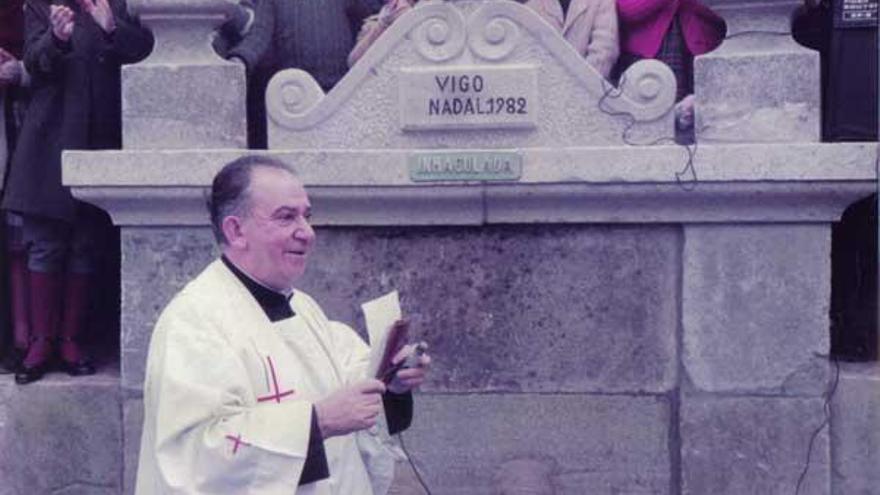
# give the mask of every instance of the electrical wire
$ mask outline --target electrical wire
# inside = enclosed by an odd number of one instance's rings
[[[401,448],[406,456],[407,460],[417,479],[420,484],[426,495],[433,495],[427,484],[422,477],[414,462],[411,454],[407,448],[406,448],[402,432],[400,432],[396,435],[400,443]]]
[[[625,84],[626,76],[622,75],[617,88],[610,84],[606,80],[602,79],[603,93],[597,104],[597,108],[603,113],[612,117],[621,117],[625,119],[624,129],[621,134],[621,141],[630,146],[652,146],[662,144],[677,144],[687,151],[687,159],[682,169],[674,174],[677,184],[683,189],[687,191],[693,190],[698,182],[698,178],[695,166],[695,161],[697,150],[697,141],[690,145],[677,142],[673,136],[664,136],[649,142],[642,143],[634,141],[629,134],[637,122],[635,116],[629,112],[611,110],[605,106],[606,100],[620,98]],[[666,114],[675,107],[674,103],[662,113]]]
[[[835,366],[835,371],[834,378],[826,391],[823,406],[823,421],[813,432],[810,438],[808,445],[805,463],[796,485],[795,495],[799,495],[802,485],[806,478],[810,465],[813,447],[814,443],[821,431],[830,424],[831,418],[831,401],[836,392],[840,376],[840,365],[836,357],[831,356],[831,359]]]

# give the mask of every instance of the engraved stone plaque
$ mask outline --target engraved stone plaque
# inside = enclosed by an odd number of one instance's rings
[[[399,84],[401,126],[403,130],[478,129],[509,128],[532,128],[536,126],[536,116],[539,104],[537,86],[538,67],[533,65],[519,65],[497,66],[474,65],[466,67],[424,68],[404,68],[400,69]]]
[[[455,152],[420,152],[409,155],[408,160],[410,179],[414,182],[455,181],[516,181],[522,177],[523,163],[522,155],[516,152],[492,151],[457,151]]]

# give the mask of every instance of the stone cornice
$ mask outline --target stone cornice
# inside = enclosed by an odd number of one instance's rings
[[[738,145],[705,145],[698,148],[692,172],[684,170],[687,154],[683,148],[674,146],[543,149],[519,149],[525,163],[521,181],[501,183],[414,183],[409,180],[407,157],[418,150],[394,151],[278,151],[269,153],[293,164],[308,187],[317,209],[316,223],[326,225],[476,225],[489,223],[578,222],[824,222],[836,220],[848,204],[876,189],[876,143],[836,143],[832,144]],[[248,152],[237,150],[208,150],[200,151],[73,151],[64,153],[64,181],[79,198],[106,208],[118,225],[206,225],[203,192],[221,165]]]

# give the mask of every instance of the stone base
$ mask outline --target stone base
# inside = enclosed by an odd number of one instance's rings
[[[122,453],[123,459],[123,493],[126,495],[134,495],[135,491],[141,436],[144,416],[143,403],[142,399],[125,399],[123,407],[123,429],[124,445]]]
[[[832,403],[832,419],[833,489],[834,495],[880,495],[880,363],[852,364],[842,363],[839,384]]]
[[[786,36],[756,35],[756,39],[745,37],[726,40],[718,50],[696,58],[694,65],[696,104],[696,140],[701,143],[819,142],[820,138],[820,58],[817,52],[804,48]]]
[[[0,491],[0,495],[117,495],[122,492],[121,482],[122,464],[120,453],[123,447],[121,406],[118,369],[104,370],[95,376],[73,378],[53,372],[40,381],[24,386],[17,386],[10,375],[0,377]]]
[[[191,149],[196,142],[201,148],[247,148],[245,111],[246,91],[244,69],[237,64],[219,61],[212,64],[197,65],[144,63],[124,67],[122,73],[123,129],[123,149]],[[174,91],[161,90],[173,86]]]
[[[708,397],[702,398],[684,397],[682,407],[681,429],[682,445],[682,495],[689,495],[792,495],[828,495],[830,491],[830,458],[827,426],[819,432],[813,444],[808,468],[800,490],[796,492],[797,483],[806,464],[811,437],[825,419],[822,399],[759,398],[751,397],[722,398]]]
[[[552,395],[511,394],[493,395],[423,395],[416,395],[416,417],[412,428],[404,433],[405,444],[432,493],[465,495],[516,494],[670,494],[670,457],[669,442],[670,404],[663,396]],[[395,494],[418,494],[423,492],[407,467],[399,465]]]
[[[682,320],[684,331],[684,365],[692,384],[702,391],[778,395],[776,394],[820,396],[827,389],[828,361],[820,356],[828,354],[830,263],[830,227],[826,224],[782,225],[690,225],[685,227]]]

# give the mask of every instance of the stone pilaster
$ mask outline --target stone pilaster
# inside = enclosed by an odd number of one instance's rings
[[[801,2],[790,0],[751,2],[717,0],[709,3],[727,22],[727,38],[718,49],[696,58],[694,66],[696,101],[696,136],[701,143],[760,142],[815,142],[820,140],[820,54],[796,43],[790,35],[792,13]]]
[[[211,45],[215,30],[235,8],[232,3],[219,0],[139,0],[130,2],[130,7],[153,32],[156,40],[152,54],[141,63],[124,67],[122,75],[123,123],[123,145],[126,149],[246,148],[245,105],[245,68],[217,57]]]

